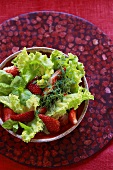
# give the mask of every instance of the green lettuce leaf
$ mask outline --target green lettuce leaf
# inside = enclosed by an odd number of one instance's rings
[[[66,68],[65,75],[65,77],[64,77],[67,81],[67,85],[69,90],[69,84],[70,86],[70,91],[73,92],[77,92],[79,87],[79,83],[81,82],[81,78],[84,77],[85,73],[83,64],[82,63],[78,61],[78,57],[77,56],[70,53],[68,53],[68,57],[67,57],[61,52],[57,50],[53,51],[50,57],[51,60],[54,64],[54,68],[55,70],[63,68]],[[69,82],[71,83],[68,83]]]
[[[5,95],[7,96],[12,90],[12,86],[11,88],[10,84],[13,79],[13,76],[12,75],[8,73],[3,70],[0,70],[0,96]]]
[[[22,52],[19,53],[17,57],[12,60],[12,63],[17,66],[20,72],[22,73],[24,71],[25,67],[27,64],[27,62],[28,64],[30,59],[28,54],[25,47],[22,51]]]
[[[64,54],[60,51],[56,50],[55,50],[51,53],[50,57],[51,61],[54,63],[53,69],[54,67],[54,70],[56,70],[60,68],[62,67],[60,66],[65,67],[69,64],[67,64],[69,59],[68,57],[66,58]]]
[[[40,102],[40,98],[38,96],[34,95],[33,94],[29,96],[27,93],[27,96],[24,92],[25,95],[22,94],[21,99],[20,101],[19,96],[13,94],[9,94],[9,96],[0,96],[0,102],[2,103],[13,110],[15,113],[20,114],[18,113],[23,113],[28,111],[33,110],[35,111],[37,106],[39,106]],[[26,89],[25,92],[27,91]],[[23,103],[25,104],[22,104]]]
[[[0,96],[0,103],[2,103],[7,106],[10,107],[10,101],[9,96]]]
[[[18,123],[17,121],[14,121],[10,119],[6,121],[2,124],[2,127],[9,130],[14,130],[12,131],[16,133],[18,129],[19,128]]]
[[[19,88],[24,89],[26,85],[26,83],[23,79],[22,77],[18,76],[16,76],[12,81],[10,85],[12,87],[12,91],[15,91],[13,90],[18,91]]]
[[[43,55],[42,53],[38,52],[28,54],[26,50],[26,48],[24,48],[20,54],[11,62],[18,67],[20,72],[21,77],[23,78],[26,83],[27,83],[31,80],[36,76],[45,76],[42,78],[43,80],[38,82],[41,86],[45,85],[45,80],[47,83],[48,76],[48,74],[50,78],[50,76],[53,72],[53,64],[49,58],[48,59],[47,55]]]
[[[41,119],[39,119],[38,115],[37,118],[36,116],[34,120],[30,122],[26,125],[20,122],[19,121],[20,126],[24,129],[21,136],[22,136],[22,140],[27,143],[31,141],[30,140],[35,136],[35,134],[43,130],[44,126],[44,125]]]
[[[28,111],[26,107],[27,106],[22,105],[20,102],[19,96],[11,94],[9,96],[9,102],[10,100],[9,106],[14,112],[20,114],[18,113],[23,113],[27,111]]]
[[[16,133],[19,127],[19,124],[22,129],[23,127],[23,131],[21,135],[23,141],[27,143],[31,141],[30,140],[35,136],[35,134],[43,130],[44,128],[44,124],[41,119],[40,120],[38,116],[36,117],[35,118],[35,119],[27,124],[27,125],[23,123],[16,121],[14,121],[10,119],[3,123],[2,126],[4,128],[8,130],[13,130],[14,133]]]
[[[26,106],[29,110],[33,110],[36,111],[37,106],[41,105],[40,104],[40,96],[34,95],[32,94],[28,100],[26,102]]]
[[[5,83],[0,83],[0,95],[3,96],[1,95],[6,95],[6,96],[10,94],[12,90],[12,88],[10,87],[11,86]]]
[[[49,111],[47,111],[46,115],[51,116],[57,119],[67,113],[67,109],[68,110],[72,108],[74,108],[76,110],[79,106],[84,100],[94,99],[94,98],[87,89],[85,89],[81,87],[79,91],[77,92],[79,93],[75,93],[69,94],[63,97],[63,101],[60,100],[56,101],[54,105],[53,104],[53,108],[52,106]]]
[[[48,85],[48,81],[53,73],[54,73],[53,69],[52,68],[48,70],[45,70],[45,72],[41,79],[39,80],[37,80],[37,84],[42,88],[44,88]]]
[[[88,89],[81,87],[79,87],[79,91],[82,91],[79,93],[82,93],[82,101],[89,100],[94,100],[94,96],[92,95],[91,94],[88,90]]]
[[[5,70],[0,70],[0,83],[10,84],[12,82],[13,78],[12,74],[10,74],[4,71]]]
[[[29,100],[30,99],[32,95],[35,96],[28,90],[27,89],[23,90],[19,95],[21,105],[22,103],[25,107],[26,105],[27,100]],[[34,102],[33,100],[32,103]]]
[[[81,79],[84,77],[85,73],[83,64],[80,62],[78,62],[78,57],[70,53],[68,54],[69,56],[69,61],[68,65],[66,69],[66,74],[65,76],[70,79],[73,83],[70,87],[71,88],[71,92],[75,93],[76,92],[77,92],[80,85],[79,85],[82,81]]]

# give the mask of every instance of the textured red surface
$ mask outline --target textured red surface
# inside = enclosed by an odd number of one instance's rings
[[[41,0],[35,1],[37,0],[33,0],[32,2],[26,0],[20,2],[16,0],[11,0],[9,3],[5,0],[2,2],[0,2],[0,23],[1,23],[5,20],[23,13],[34,11],[45,10],[52,10],[66,12],[79,16],[86,19],[90,21],[96,25],[102,30],[112,39],[113,39],[112,21],[113,21],[113,9],[112,0],[106,0],[108,1],[100,0],[91,1],[81,0],[82,1],[77,0],[73,0],[69,1],[67,0],[63,1],[57,0],[50,1],[44,0],[43,5]],[[111,141],[109,145],[100,152],[92,157],[88,159],[87,159],[81,163],[75,164],[77,165],[72,165],[60,168],[54,168],[57,169],[73,169],[81,170],[79,169],[90,170],[96,170],[98,167],[98,170],[104,169],[107,170],[107,169],[112,170],[113,168],[112,158],[113,154],[113,142]],[[0,169],[4,170],[8,169],[15,170],[22,169],[27,170],[25,169],[30,170],[30,169],[35,170],[35,168],[24,166],[16,163],[0,155]],[[39,168],[37,169],[41,169],[43,168]]]

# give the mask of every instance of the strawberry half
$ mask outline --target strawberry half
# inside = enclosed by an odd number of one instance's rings
[[[55,88],[55,84],[57,81],[57,80],[61,79],[62,72],[59,68],[59,70],[55,71],[53,75],[51,77],[49,81],[52,86],[51,88],[46,87],[43,91],[42,96],[49,94],[51,91],[51,90]],[[66,68],[62,68],[64,69],[65,72],[66,70]]]
[[[35,81],[37,80],[32,80],[32,81],[28,83],[27,88],[28,90],[34,94],[39,95],[43,94],[42,93],[42,92],[41,88],[37,85]]]
[[[2,103],[0,103],[0,118],[3,118],[3,111],[4,107]]]
[[[14,77],[18,75],[19,75],[19,71],[17,67],[15,66],[8,66],[10,67],[5,67],[2,69],[8,73],[12,74]]]
[[[73,125],[77,124],[76,111],[77,110],[71,109],[69,113],[69,120]]]
[[[34,118],[34,111],[28,111],[30,112],[20,113],[22,114],[11,115],[11,117],[10,118],[15,121],[25,122],[29,122],[33,120]]]
[[[61,126],[63,126],[67,125],[69,121],[68,116],[68,114],[66,114],[61,117],[59,119]]]
[[[43,108],[39,108],[39,110],[38,110],[40,114],[45,114],[47,112],[47,108],[45,107],[41,107]]]
[[[50,84],[54,85],[55,84],[57,80],[61,78],[61,74],[62,74],[61,70],[57,70],[52,76],[50,79]]]
[[[11,109],[7,107],[4,107],[3,110],[3,120],[4,122],[11,118],[11,116],[15,115],[16,113]]]
[[[60,131],[60,122],[57,120],[49,116],[41,114],[38,115],[39,117],[44,123],[50,133],[56,133]]]
[[[51,77],[50,80],[50,84],[54,85],[56,82],[56,81],[60,79],[62,74],[62,71],[60,69],[56,71],[55,72]],[[66,70],[66,68],[62,68],[64,69],[65,72]]]

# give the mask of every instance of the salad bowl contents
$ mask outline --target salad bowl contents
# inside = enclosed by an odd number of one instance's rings
[[[84,67],[82,63],[78,61],[78,57],[70,53],[66,55],[60,51],[49,48],[43,47],[34,47],[30,48],[26,48],[13,54],[1,63],[0,68],[0,106],[1,110],[0,117],[0,123],[2,127],[6,129],[10,133],[26,142],[47,142],[55,140],[65,136],[74,130],[79,124],[83,118],[86,112],[88,105],[88,100],[93,100],[94,99],[93,95],[89,92],[87,82],[85,76],[85,72]]]

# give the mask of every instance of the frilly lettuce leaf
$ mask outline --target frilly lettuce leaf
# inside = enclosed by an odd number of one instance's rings
[[[11,86],[5,83],[0,83],[0,96],[5,95],[7,96],[8,95],[11,93],[12,89],[13,88],[9,87]]]
[[[68,54],[69,58],[68,65],[66,69],[66,76],[67,74],[70,78],[75,80],[75,81],[80,83],[81,82],[81,78],[85,75],[84,66],[81,62],[78,61],[78,57],[77,56],[70,53]]]
[[[82,95],[82,99],[83,101],[88,100],[94,100],[94,96],[92,95],[91,94],[88,90],[89,89],[83,88],[81,86]]]
[[[46,76],[41,79],[47,80],[47,71],[49,74],[49,78],[50,76],[53,72],[53,64],[49,58],[48,59],[47,55],[43,55],[42,53],[38,52],[28,54],[26,50],[26,48],[24,48],[20,54],[14,59],[13,59],[12,63],[18,67],[20,72],[21,77],[25,80],[24,81],[28,83],[31,80],[36,76],[44,76],[44,75]],[[43,85],[45,82],[44,83],[40,81],[41,82],[40,85],[44,86]]]
[[[21,102],[18,96],[11,94],[9,96],[10,103],[10,107],[14,112],[18,113],[22,113],[32,110],[36,110],[36,107],[40,105],[39,104],[40,98],[37,96],[32,94],[28,99],[27,101],[24,97],[25,101],[23,102],[26,102],[26,105],[21,104]]]
[[[61,52],[57,50],[53,51],[50,57],[51,60],[54,64],[54,69],[56,70],[62,67],[65,68],[66,68],[65,77],[70,81],[73,83],[71,84],[70,85],[71,92],[77,92],[79,85],[80,81],[81,83],[81,78],[84,77],[85,73],[83,64],[82,63],[78,61],[78,57],[77,56],[70,53],[68,53],[68,57],[64,57],[66,56]]]
[[[10,107],[10,101],[9,96],[0,96],[0,103],[2,103],[6,106]]]
[[[0,83],[3,83],[10,84],[13,79],[13,78],[12,74],[10,74],[4,71],[5,70],[0,70]]]
[[[34,60],[38,60],[38,72],[40,72],[36,75],[41,76],[41,79],[39,80],[37,80],[37,84],[42,88],[46,87],[49,79],[54,72],[53,68],[53,64],[50,59],[50,58],[47,57],[47,55],[42,55],[41,53],[37,52],[35,53],[35,57],[36,59]]]
[[[19,53],[17,57],[12,60],[12,63],[17,66],[19,70],[21,73],[24,72],[25,67],[27,64],[28,62],[29,64],[30,58],[26,50],[26,49],[25,47],[22,51],[22,52]]]
[[[68,54],[69,56],[69,61],[68,65],[66,69],[66,75],[73,83],[71,87],[71,92],[75,92],[74,93],[78,91],[79,85],[81,81],[82,83],[82,77],[84,77],[85,73],[83,64],[80,62],[78,62],[78,57],[70,53]]]
[[[40,120],[38,116],[36,116],[34,120],[30,122],[26,125],[20,122],[19,121],[20,126],[24,129],[21,136],[22,136],[22,140],[27,143],[31,141],[30,140],[35,136],[35,134],[43,130],[44,126],[44,125],[41,119]]]
[[[35,96],[27,89],[23,90],[22,93],[21,91],[19,95],[20,103],[24,105],[25,107],[26,105],[27,100],[29,100],[30,99],[32,95]],[[32,104],[34,101],[33,99]]]
[[[3,123],[2,126],[4,128],[9,130],[13,130],[14,133],[16,133],[19,127],[19,124],[22,129],[23,127],[23,131],[21,135],[23,141],[27,143],[31,141],[30,140],[35,136],[35,134],[43,130],[44,128],[44,124],[41,119],[37,116],[36,116],[33,121],[29,122],[27,125],[23,123],[16,121],[14,121],[10,119]]]
[[[36,111],[37,106],[41,105],[40,104],[40,97],[32,94],[30,98],[26,101],[26,106],[28,109]]]
[[[22,77],[18,76],[16,76],[12,81],[10,85],[12,88],[12,90],[16,90],[17,91],[20,87],[24,89],[26,85],[26,83],[23,79]]]
[[[24,129],[21,135],[23,141],[27,143],[30,142],[30,141],[35,135],[36,134],[31,127],[28,126],[23,123],[19,122],[20,126]]]
[[[7,106],[13,110],[14,112],[19,114],[20,113],[26,112],[27,110],[27,109],[24,105],[23,106],[20,102],[19,96],[11,94],[9,94],[8,98],[9,96],[9,102]]]
[[[72,109],[70,108],[74,108],[76,110],[79,106],[84,100],[94,99],[93,94],[92,96],[88,90],[81,87],[79,91],[77,92],[79,93],[75,93],[69,94],[63,97],[63,101],[60,100],[56,101],[54,105],[52,106],[54,107],[49,108],[51,109],[47,111],[46,115],[51,116],[57,119],[65,114],[66,114],[67,110]]]
[[[5,95],[7,96],[10,92],[11,94],[12,88],[10,85],[10,84],[13,79],[13,76],[12,75],[8,73],[3,70],[0,70],[0,96]]]
[[[23,96],[23,99],[22,97],[20,101],[19,96],[13,94],[9,94],[9,96],[0,96],[0,102],[12,109],[14,112],[20,114],[18,113],[23,113],[28,111],[33,110],[35,111],[37,106],[39,106],[40,98],[37,96],[32,94],[30,97],[28,96]],[[23,100],[23,101],[25,105],[21,104],[21,100]],[[28,97],[28,99],[26,98]]]
[[[48,81],[53,73],[54,73],[53,69],[49,69],[51,70],[46,70],[44,75],[42,76],[41,80],[37,80],[37,84],[42,88],[45,88],[47,86],[48,82]]]
[[[76,109],[77,109],[80,104],[82,100],[82,95],[77,93],[72,93],[74,94],[69,94],[63,97],[63,101],[60,100],[56,101],[54,105],[52,106],[54,107],[49,108],[51,109],[47,111],[46,115],[51,116],[57,119],[65,114],[66,114],[67,110],[73,107]]]
[[[21,104],[25,106],[30,109],[36,110],[36,108],[39,104],[39,100],[40,100],[39,96],[32,94],[28,89],[24,89],[25,85],[23,80],[22,77],[18,76],[16,76],[12,82],[11,84],[12,88],[13,88],[12,93],[13,94],[17,96],[19,96],[20,101],[20,105]]]
[[[12,131],[16,133],[18,129],[19,125],[18,127],[18,122],[16,121],[14,121],[10,119],[6,121],[2,124],[2,127],[9,130],[14,130]]]
[[[66,58],[64,54],[61,52],[57,50],[55,50],[51,53],[50,58],[51,60],[54,64],[53,68],[55,69],[53,70],[56,70],[60,68],[62,65],[62,67],[66,67],[68,64],[67,65],[69,58],[68,57]]]

